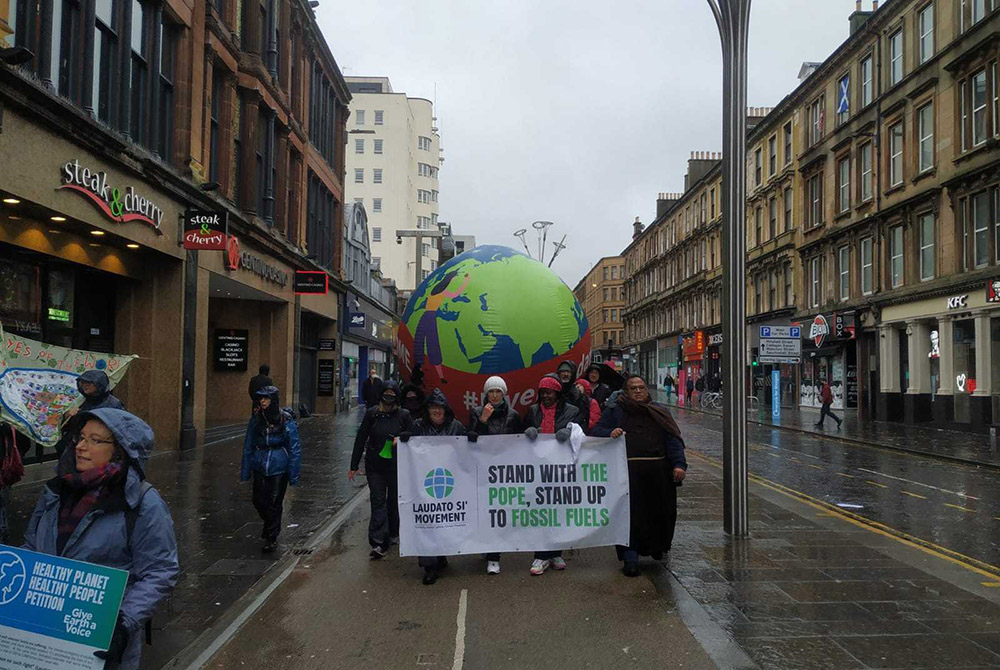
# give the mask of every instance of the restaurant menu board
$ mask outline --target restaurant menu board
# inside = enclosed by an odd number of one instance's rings
[[[318,379],[317,396],[333,396],[336,376],[336,360],[320,360],[318,363]]]
[[[214,339],[214,370],[219,371],[248,371],[248,330],[216,329]]]

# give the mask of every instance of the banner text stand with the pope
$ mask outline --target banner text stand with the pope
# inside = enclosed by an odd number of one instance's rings
[[[402,556],[423,556],[554,550],[629,544],[629,491],[624,439],[587,438],[560,443],[551,435],[541,435],[533,442],[523,435],[484,436],[472,444],[464,437],[414,437],[399,446],[399,472],[400,552]]]

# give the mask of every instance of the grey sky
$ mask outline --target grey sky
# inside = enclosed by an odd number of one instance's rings
[[[636,0],[614,3],[579,0],[429,1],[381,0],[350,5],[323,0],[316,14],[332,51],[346,75],[382,75],[390,77],[395,91],[432,99],[437,84],[437,108],[445,160],[441,170],[441,220],[451,222],[457,234],[475,234],[477,242],[519,246],[512,233],[538,219],[555,221],[549,237],[567,234],[567,246],[553,266],[571,288],[601,256],[617,254],[628,244],[635,215],[647,224],[654,217],[656,193],[681,190],[689,152],[721,149],[721,54],[716,27],[706,0]],[[855,7],[855,0],[755,0],[751,18],[749,105],[772,106],[795,88],[801,61],[825,59],[848,35],[848,17]]]

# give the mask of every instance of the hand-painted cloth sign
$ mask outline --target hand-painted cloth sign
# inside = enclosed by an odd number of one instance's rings
[[[60,437],[60,421],[67,410],[82,403],[83,399],[76,389],[76,379],[83,372],[94,369],[104,371],[110,379],[110,388],[114,388],[123,377],[129,364],[137,357],[105,354],[50,345],[4,332],[0,326],[0,420],[8,422],[21,433],[46,446],[56,445]]]
[[[98,669],[104,667],[104,661],[93,657],[94,651],[109,649],[129,573],[121,570],[0,545],[0,668],[29,668],[41,670]]]
[[[570,442],[560,443],[552,436],[540,436],[533,442],[522,435],[484,436],[472,444],[464,437],[414,437],[398,448],[400,539],[400,555],[448,555],[493,552],[554,550],[629,543],[630,524],[628,475],[624,439],[583,438],[576,460]]]

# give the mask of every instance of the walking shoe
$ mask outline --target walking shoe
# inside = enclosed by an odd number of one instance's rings
[[[265,542],[261,550],[263,554],[264,553],[272,553],[276,550],[277,546],[277,542],[273,540]]]
[[[433,568],[425,568],[424,574],[422,580],[423,585],[430,585],[434,584],[437,580],[439,575],[437,570]]]
[[[567,565],[563,558],[561,556],[557,556],[550,559],[551,566],[554,570],[561,571],[566,569]]]
[[[636,577],[640,575],[639,563],[634,561],[625,561],[623,568],[623,574],[627,577]]]
[[[487,574],[495,575],[500,573],[500,561],[487,561]]]
[[[539,559],[534,559],[530,569],[530,574],[535,576],[543,574],[550,564],[549,560]]]
[[[379,560],[383,558],[387,555],[387,549],[381,546],[375,546],[370,553],[370,558],[373,560]]]

